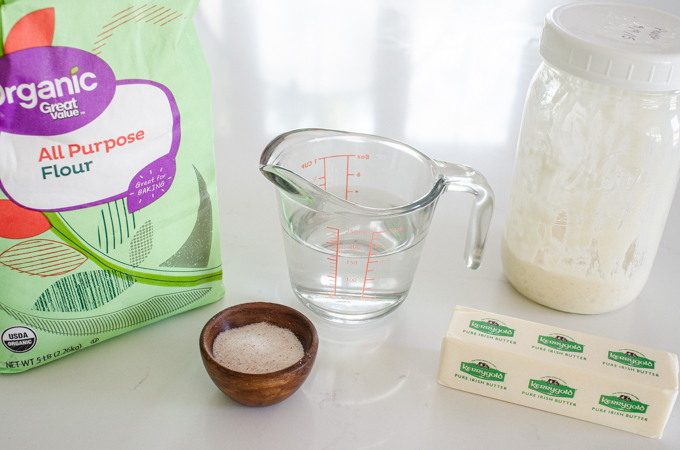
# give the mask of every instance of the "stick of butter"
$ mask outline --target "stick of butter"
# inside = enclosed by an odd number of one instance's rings
[[[458,306],[454,311],[443,343],[437,382],[445,386],[615,428],[653,438],[660,438],[678,393],[678,357],[672,353],[640,347],[590,335]]]

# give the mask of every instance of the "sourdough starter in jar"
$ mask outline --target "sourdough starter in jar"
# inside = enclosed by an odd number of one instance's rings
[[[507,278],[524,295],[547,306],[564,311],[589,314],[615,310],[636,298],[644,286],[652,266],[676,187],[680,168],[680,128],[677,111],[680,85],[680,19],[648,9],[623,5],[572,4],[557,8],[548,15],[541,43],[542,64],[532,82],[525,107],[502,241],[502,263]],[[641,30],[630,39],[626,37],[630,30]]]

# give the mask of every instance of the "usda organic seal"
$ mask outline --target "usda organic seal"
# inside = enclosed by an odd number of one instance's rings
[[[25,353],[34,348],[37,342],[37,334],[30,328],[22,326],[14,326],[4,330],[1,337],[4,347],[14,353]]]

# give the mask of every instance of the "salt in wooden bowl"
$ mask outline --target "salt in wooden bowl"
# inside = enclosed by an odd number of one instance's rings
[[[205,367],[214,384],[231,399],[248,406],[268,406],[281,402],[294,394],[304,382],[312,369],[318,349],[318,337],[315,327],[306,316],[294,309],[280,304],[261,302],[239,304],[222,311],[210,319],[203,328],[200,337],[200,352]],[[288,367],[274,372],[253,374],[240,372],[227,368],[216,360],[213,351],[213,344],[217,336],[223,331],[261,322],[266,323],[291,330],[302,344],[304,355],[301,360]]]

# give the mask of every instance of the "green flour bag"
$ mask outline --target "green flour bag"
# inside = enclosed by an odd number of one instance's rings
[[[198,1],[166,0],[156,4],[127,0],[100,2],[81,0],[0,0],[2,51],[0,58],[0,327],[0,372],[24,371],[154,321],[218,300],[223,294],[211,111],[210,77],[191,18]]]

